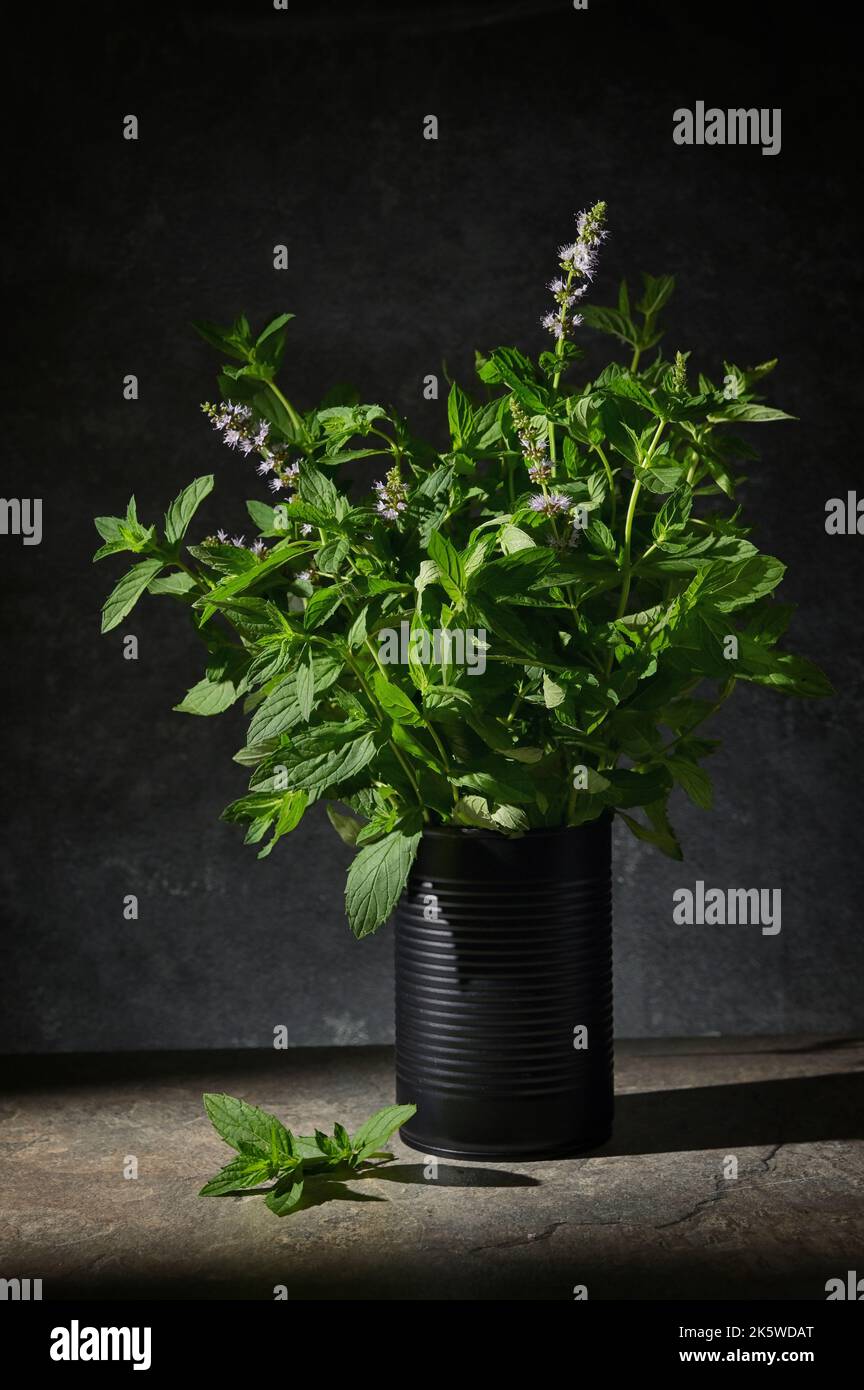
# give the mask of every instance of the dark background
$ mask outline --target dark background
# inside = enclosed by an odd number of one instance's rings
[[[245,772],[231,761],[246,724],[239,708],[211,721],[171,712],[204,667],[179,607],[147,598],[115,632],[100,638],[98,610],[123,561],[91,566],[93,514],[121,512],[132,490],[148,523],[193,476],[215,470],[218,487],[191,532],[249,530],[244,498],[267,495],[249,466],[220,446],[197,409],[213,392],[218,358],[190,332],[189,320],[293,311],[285,389],[305,407],[340,380],[403,410],[420,433],[439,431],[444,405],[422,400],[422,377],[447,367],[469,385],[474,348],[512,342],[536,351],[557,245],[572,235],[574,212],[603,196],[612,228],[592,300],[608,303],[622,274],[675,272],[680,286],[667,313],[668,341],[718,378],[723,358],[745,365],[780,356],[769,394],[801,422],[750,430],[765,452],[747,494],[758,544],[790,564],[783,596],[800,604],[791,643],[826,667],[840,692],[832,702],[808,704],[745,688],[717,721],[716,811],[674,806],[687,857],[682,867],[618,831],[616,873],[617,1032],[623,1035],[854,1030],[861,1025],[860,686],[860,538],[825,536],[825,500],[860,484],[860,212],[859,50],[838,5],[616,3],[380,6],[296,4],[285,14],[263,1],[160,11],[140,5],[39,8],[10,45],[6,114],[4,495],[44,497],[43,545],[0,536],[3,578],[4,814],[1,1050],[11,1052],[268,1045],[279,1023],[294,1043],[385,1041],[392,1035],[391,936],[354,943],[341,911],[347,853],[319,809],[263,864],[217,814],[245,788]],[[700,878],[709,885],[782,888],[783,932],[771,939],[752,927],[674,927],[671,892]],[[783,152],[673,145],[672,111],[700,100],[723,107],[782,107]],[[591,372],[605,362],[611,341],[585,332]],[[272,269],[272,246],[288,244],[289,270]],[[139,895],[139,921],[123,920],[123,896]],[[123,401],[125,374],[138,374],[140,400]],[[139,637],[139,661],[122,659],[124,634]],[[139,117],[139,141],[122,139],[123,116]],[[439,141],[422,139],[424,115],[439,117]]]

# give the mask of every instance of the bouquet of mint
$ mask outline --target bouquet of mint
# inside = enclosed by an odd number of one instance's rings
[[[781,645],[794,608],[775,597],[785,565],[755,546],[738,496],[757,454],[741,429],[791,418],[759,395],[774,361],[745,368],[724,361],[719,380],[693,369],[686,351],[664,356],[659,316],[673,291],[673,278],[645,276],[638,297],[623,282],[613,307],[585,304],[607,228],[604,203],[578,216],[573,240],[560,247],[543,324],[549,344],[534,357],[508,345],[476,354],[477,390],[451,383],[447,399],[448,445],[438,451],[414,435],[403,418],[342,388],[311,407],[295,406],[278,383],[290,314],[282,313],[256,335],[244,316],[229,326],[197,325],[222,358],[219,402],[203,409],[235,459],[248,462],[270,498],[247,502],[255,538],[223,530],[186,540],[197,508],[213,487],[213,476],[196,478],[170,505],[162,529],[139,520],[133,497],[124,516],[99,516],[100,558],[128,551],[138,558],[104,603],[103,630],[116,628],[145,592],[171,597],[206,650],[204,673],[175,708],[207,718],[241,702],[250,724],[236,759],[250,774],[249,787],[223,813],[265,857],[321,801],[336,831],[356,852],[347,880],[346,913],[358,938],[386,922],[405,884],[424,826],[481,827],[507,837],[534,829],[578,826],[614,811],[634,835],[677,859],[683,856],[667,807],[676,786],[701,808],[712,806],[712,783],[704,764],[719,745],[703,728],[742,682],[796,698],[828,695],[832,687],[817,666]],[[581,325],[608,335],[625,353],[591,378],[579,374]],[[364,485],[344,481],[345,465],[373,472]]]

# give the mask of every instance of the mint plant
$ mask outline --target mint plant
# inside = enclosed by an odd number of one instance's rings
[[[387,1106],[372,1115],[351,1138],[343,1125],[336,1123],[332,1137],[318,1130],[311,1136],[294,1136],[276,1116],[226,1094],[212,1093],[203,1096],[206,1112],[219,1136],[238,1154],[201,1188],[199,1196],[218,1196],[259,1188],[271,1182],[265,1199],[267,1207],[280,1217],[298,1209],[304,1197],[314,1196],[319,1200],[336,1194],[334,1185],[371,1172],[392,1160],[393,1155],[382,1148],[393,1134],[416,1113],[415,1105]]]
[[[321,800],[341,838],[356,850],[345,890],[348,917],[358,938],[377,931],[401,893],[425,825],[480,827],[508,836],[543,827],[577,826],[614,811],[637,837],[680,859],[666,804],[676,783],[700,807],[711,807],[712,787],[703,762],[719,745],[703,728],[742,681],[801,698],[829,695],[830,683],[814,664],[780,646],[793,609],[775,597],[785,566],[753,544],[738,498],[744,470],[758,457],[739,427],[792,418],[764,403],[758,389],[775,362],[746,369],[725,362],[720,383],[692,369],[687,351],[664,357],[659,316],[674,289],[673,278],[645,276],[637,299],[623,282],[615,308],[583,305],[606,233],[604,203],[578,215],[575,240],[561,247],[544,324],[550,344],[534,358],[508,346],[476,354],[477,391],[451,383],[447,400],[448,446],[440,451],[415,436],[399,414],[339,389],[314,408],[298,408],[277,384],[291,314],[280,314],[256,336],[243,316],[227,327],[196,325],[221,356],[220,403],[202,410],[237,458],[250,460],[272,499],[247,502],[255,539],[222,531],[188,542],[188,531],[214,477],[198,477],[171,503],[160,531],[139,521],[133,497],[124,517],[97,517],[101,558],[124,551],[140,556],[104,603],[103,631],[120,624],[144,592],[168,596],[183,609],[207,652],[204,675],[175,708],[208,717],[241,702],[251,723],[236,760],[250,771],[249,789],[223,812],[264,856]],[[580,378],[576,331],[583,325],[612,337],[625,355],[591,379]],[[375,469],[373,488],[344,482],[341,464]]]

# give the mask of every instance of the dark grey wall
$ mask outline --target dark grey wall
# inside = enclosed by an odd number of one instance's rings
[[[421,400],[421,379],[442,361],[467,380],[474,347],[514,342],[537,348],[545,282],[576,210],[599,196],[608,199],[612,229],[594,299],[607,303],[621,274],[676,272],[680,286],[669,312],[669,345],[691,348],[701,366],[782,358],[771,392],[801,423],[766,429],[749,493],[759,543],[791,564],[785,594],[801,605],[793,641],[830,671],[841,693],[812,707],[748,689],[717,722],[726,746],[715,762],[717,810],[675,809],[688,860],[675,866],[621,832],[616,843],[617,1022],[621,1034],[853,1030],[860,1026],[860,539],[824,535],[824,501],[860,484],[860,224],[850,162],[861,151],[854,55],[833,7],[616,3],[407,7],[291,4],[288,14],[259,5],[208,5],[160,19],[150,6],[41,9],[20,37],[6,128],[14,213],[6,225],[5,293],[10,355],[4,374],[4,495],[44,497],[45,537],[39,548],[2,536],[5,815],[2,1051],[266,1045],[282,1023],[295,1043],[379,1041],[391,1036],[391,938],[354,943],[340,911],[347,852],[318,813],[261,865],[217,814],[246,784],[231,755],[242,741],[242,713],[205,721],[170,712],[203,665],[179,612],[150,599],[106,639],[98,635],[98,608],[119,567],[91,566],[93,513],[118,511],[134,488],[142,517],[154,517],[189,478],[213,468],[218,482],[201,524],[242,529],[253,474],[218,445],[196,408],[213,393],[215,358],[187,329],[189,319],[292,310],[290,394],[309,405],[337,380],[402,407],[420,430],[434,430],[440,407]],[[695,103],[783,108],[783,150],[772,159],[751,148],[677,148],[671,138],[673,109]],[[709,884],[782,888],[783,932],[672,926],[671,892],[700,878]],[[271,247],[288,243],[290,270],[274,272]],[[139,375],[140,401],[122,400],[122,377]],[[424,114],[440,119],[438,143],[420,138]],[[140,660],[122,660],[122,636],[138,635]],[[139,141],[121,139],[122,117],[139,116]],[[140,920],[123,921],[127,893],[140,896]]]

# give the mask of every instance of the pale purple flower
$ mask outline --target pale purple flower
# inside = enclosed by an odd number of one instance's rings
[[[551,518],[560,513],[568,511],[570,507],[570,500],[564,495],[555,493],[547,494],[533,494],[529,500],[529,506],[531,510]]]
[[[254,446],[260,448],[266,444],[269,435],[270,427],[268,423],[263,422],[254,437]]]
[[[232,537],[231,543],[234,547],[239,548],[244,548],[245,540],[245,536],[241,536],[237,537]]]
[[[228,533],[223,529],[219,529],[217,532],[217,538],[221,544],[227,543],[228,539]]]
[[[552,470],[551,465],[548,459],[543,458],[531,464],[528,469],[529,477],[533,483],[539,483],[548,479],[551,475]]]
[[[233,427],[226,430],[224,434],[224,441],[229,447],[234,448],[239,442],[241,437],[239,431]]]
[[[297,578],[304,581],[309,582],[312,576],[310,570],[304,570],[298,573]]]
[[[279,492],[284,486],[282,479],[277,477],[275,477],[269,480],[269,488],[274,492]]]
[[[372,485],[379,498],[376,505],[377,513],[386,520],[391,521],[397,520],[400,513],[406,510],[407,504],[407,494],[399,472],[398,466],[394,466],[388,473],[385,481],[377,481]]]
[[[300,466],[299,461],[293,461],[284,471],[284,476],[291,479],[296,478],[299,474],[299,470]]]
[[[259,475],[264,476],[269,472],[273,472],[273,464],[271,460],[267,459],[263,459],[258,465],[256,470]]]
[[[549,312],[541,318],[541,326],[551,332],[556,339],[560,339],[563,334],[563,326],[561,320],[560,314]]]
[[[253,554],[257,556],[262,554],[265,549],[265,544],[263,538],[257,538],[249,548]]]
[[[252,441],[247,438],[240,439],[239,447],[242,454],[247,455],[253,451],[254,445]]]
[[[313,530],[312,524],[308,523],[303,523],[301,526],[301,533],[303,536],[307,536],[311,534]]]

